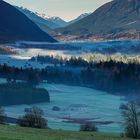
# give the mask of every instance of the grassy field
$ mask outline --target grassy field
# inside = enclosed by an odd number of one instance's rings
[[[132,140],[130,139],[124,138],[120,138],[120,136],[116,134],[98,133],[74,132],[61,131],[49,130],[43,129],[45,130],[37,129],[27,128],[23,128],[15,126],[8,126],[0,125],[0,140]]]

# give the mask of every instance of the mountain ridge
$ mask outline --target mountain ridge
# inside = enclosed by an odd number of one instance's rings
[[[135,38],[139,37],[140,33],[140,1],[138,0],[115,0],[105,4],[99,8],[90,15],[79,21],[68,26],[64,28],[56,29],[56,32],[63,35],[72,35],[77,37],[78,36],[79,37],[83,35],[85,37],[105,38],[109,39],[122,38],[126,37]]]
[[[57,41],[50,36],[44,32],[35,24],[22,13],[19,11],[14,7],[6,2],[5,2],[2,0],[0,2],[0,19],[2,19],[0,23],[0,42],[8,42],[21,40],[32,41],[50,42],[55,42]]]
[[[61,28],[61,27],[65,27],[79,20],[80,20],[85,17],[91,14],[92,13],[84,13],[79,16],[76,18],[68,22],[67,22],[61,18],[57,16],[47,16],[46,14],[42,13],[42,14],[35,12],[33,12],[26,8],[15,6],[15,7],[23,13],[29,18],[33,21],[40,27],[40,24],[44,24],[42,25],[46,26],[47,30],[50,31],[54,29]],[[46,30],[45,28],[45,30],[43,29],[45,32]]]
[[[24,14],[31,20],[39,26],[43,31],[47,32],[48,30],[48,32],[52,30],[53,29],[54,29],[59,27],[61,27],[56,24],[50,21],[48,21],[42,17],[40,17],[42,16],[37,13],[31,11],[26,8],[15,6],[18,10]]]
[[[61,27],[66,27],[64,26],[70,25],[68,24],[70,23],[65,21],[59,17],[53,16],[54,17],[49,17],[46,19],[55,23]]]
[[[69,25],[74,23],[90,15],[92,13],[84,13],[80,15],[76,18],[70,21],[69,20]]]

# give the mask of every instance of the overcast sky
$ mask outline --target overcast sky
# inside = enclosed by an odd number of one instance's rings
[[[112,0],[4,0],[7,1],[9,3],[14,4],[12,5],[23,6],[25,8],[27,8],[35,12],[42,13],[44,13],[51,16],[58,16],[62,18],[67,21],[71,20],[75,18],[81,14],[87,12],[92,12],[105,3],[110,1]]]

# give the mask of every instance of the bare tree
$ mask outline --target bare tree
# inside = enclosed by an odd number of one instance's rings
[[[127,137],[134,138],[138,138],[140,133],[140,114],[139,110],[140,112],[138,105],[136,103],[132,102],[130,103],[129,103],[125,105],[124,104],[122,110],[122,114],[124,118],[125,133]]]

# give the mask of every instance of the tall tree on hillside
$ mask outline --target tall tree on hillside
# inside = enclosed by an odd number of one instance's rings
[[[140,136],[140,112],[139,108],[137,104],[133,102],[132,102],[130,103],[129,103],[123,106],[122,110],[122,114],[124,119],[125,133],[127,137],[134,138],[139,138]]]

